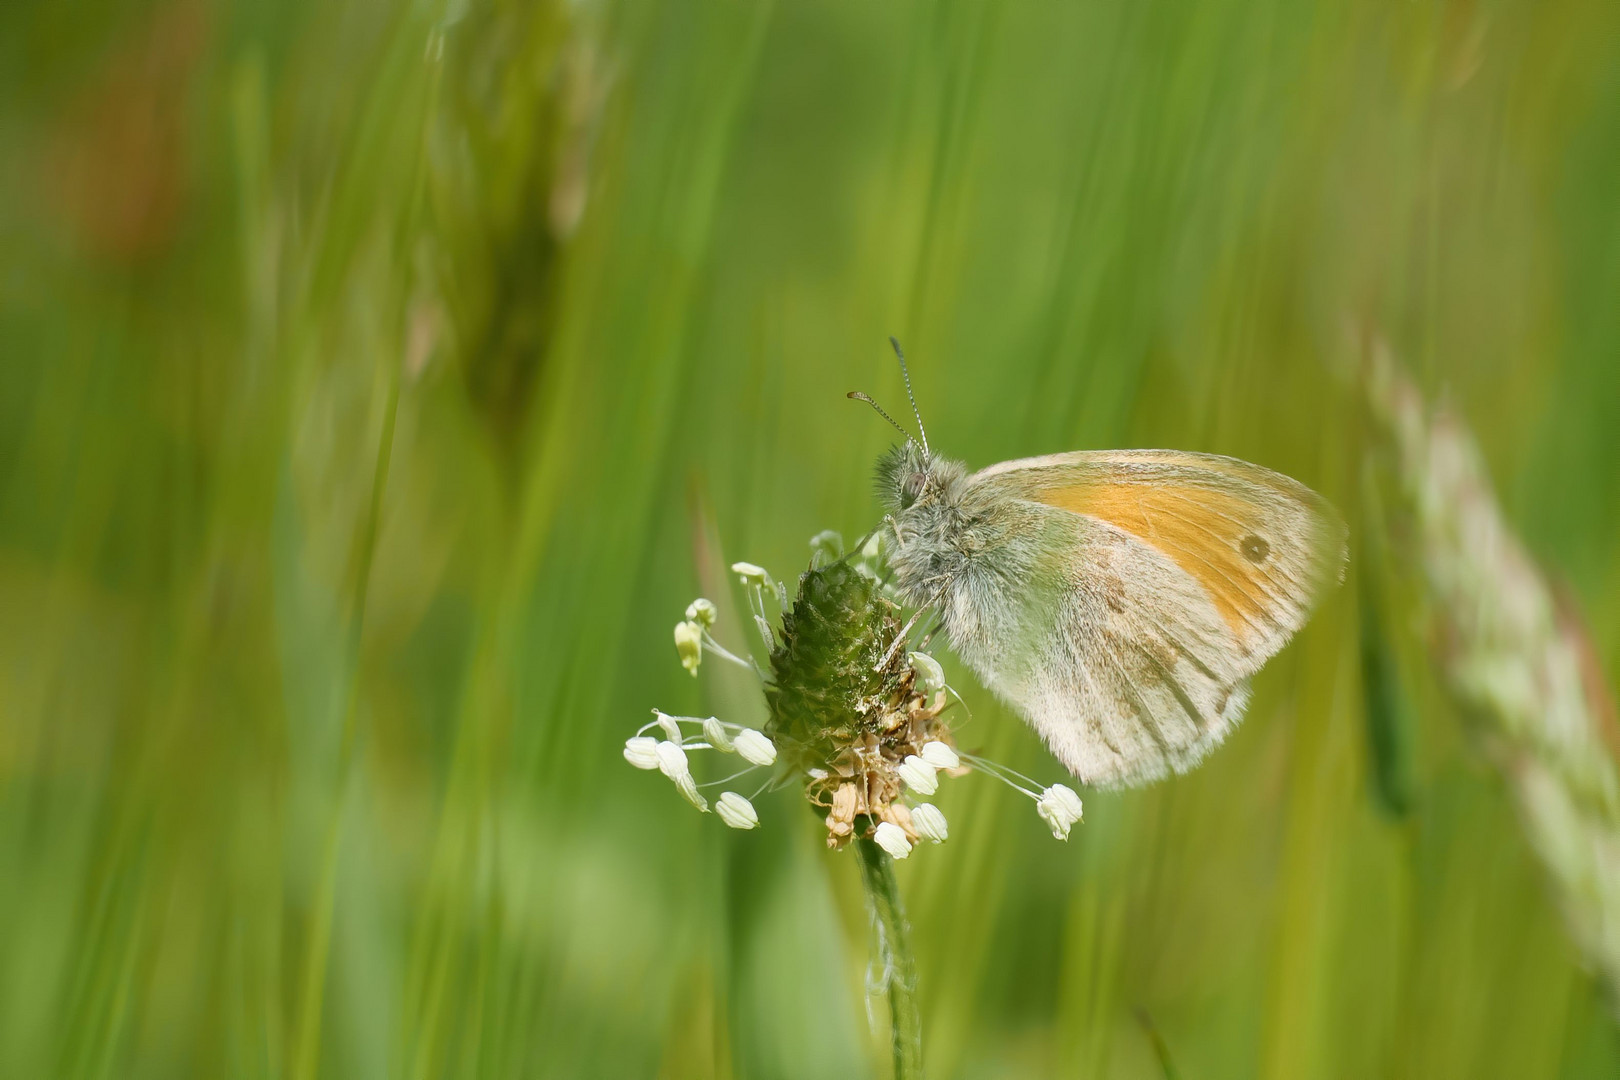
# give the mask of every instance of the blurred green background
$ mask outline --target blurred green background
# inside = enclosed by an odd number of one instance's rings
[[[1360,531],[1363,434],[1354,382],[1357,328],[1374,327],[1477,431],[1512,521],[1585,613],[1612,686],[1620,657],[1620,11],[1614,0],[803,3],[469,0],[456,3],[11,0],[0,9],[0,1074],[9,1077],[885,1077],[888,1066],[865,1018],[867,923],[851,858],[828,852],[795,791],[761,799],[762,829],[733,834],[619,756],[650,708],[757,721],[758,691],[709,664],[695,681],[676,664],[670,627],[699,592],[722,602],[721,640],[746,640],[722,566],[744,557],[791,578],[820,528],[858,537],[878,519],[869,468],[892,434],[846,390],[905,407],[885,335],[905,342],[935,446],[972,464],[1081,447],[1168,446],[1230,453],[1288,472],[1330,496]],[[936,1077],[1162,1077],[1207,1078],[1620,1076],[1620,1035],[1567,938],[1505,794],[1427,671],[1412,612],[1380,597],[1354,554],[1350,580],[1259,679],[1249,720],[1198,772],[1142,791],[1087,795],[1087,822],[1060,845],[1016,794],[975,776],[945,786],[952,838],[899,868],[916,931],[930,1072]],[[975,716],[961,741],[1051,783],[1063,775],[1032,735],[944,655]],[[1369,742],[1362,638],[1389,658],[1391,704]]]

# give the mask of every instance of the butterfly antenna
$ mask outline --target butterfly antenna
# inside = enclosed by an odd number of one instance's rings
[[[846,396],[851,399],[862,401],[868,404],[881,416],[906,438],[908,442],[914,441],[911,435],[900,425],[879,405],[873,399],[863,392],[857,391],[851,391]]]
[[[924,453],[928,455],[929,449],[924,426],[915,399],[906,362],[900,345],[897,339],[891,335],[889,340],[895,352],[901,368],[906,387],[909,400],[919,427]]]

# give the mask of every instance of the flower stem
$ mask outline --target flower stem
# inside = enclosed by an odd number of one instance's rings
[[[890,1008],[894,1080],[913,1080],[922,1077],[921,1019],[916,991],[917,983],[915,962],[909,940],[909,931],[891,859],[872,839],[862,837],[857,842],[863,884],[875,918],[877,961],[881,963]]]

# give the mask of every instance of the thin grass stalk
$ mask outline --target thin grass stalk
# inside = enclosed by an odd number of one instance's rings
[[[911,1080],[922,1076],[922,1041],[915,958],[911,948],[909,928],[901,899],[892,859],[870,838],[862,837],[856,843],[864,889],[874,917],[876,935],[874,960],[881,970],[880,982],[889,1002],[894,1080]]]
[[[307,948],[305,952],[296,1039],[290,1068],[294,1080],[310,1080],[319,1075],[324,988],[328,971],[346,798],[352,777],[361,696],[360,665],[372,566],[375,557],[384,494],[387,489],[401,389],[401,349],[384,355],[387,385],[369,500],[357,540],[345,673],[347,682],[335,780],[323,838],[321,863]],[[423,171],[427,148],[427,124],[438,98],[442,65],[435,60],[428,67],[429,85],[407,199],[396,226],[399,249],[407,252],[420,220],[424,191]],[[388,319],[401,342],[405,338],[406,304],[411,270],[409,260],[404,259]]]
[[[359,546],[346,676],[349,681],[336,772],[336,789],[333,793],[322,845],[321,870],[303,970],[297,1042],[293,1058],[293,1077],[303,1080],[319,1075],[322,1006],[330,949],[343,821],[351,769],[360,698],[359,675],[360,649],[382,497],[388,479],[399,394],[398,371],[391,378],[374,470],[373,486]]]

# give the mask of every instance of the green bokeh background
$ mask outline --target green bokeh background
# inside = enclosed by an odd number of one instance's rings
[[[1477,432],[1511,520],[1584,612],[1612,687],[1620,656],[1620,11],[1612,0],[899,2],[260,3],[223,0],[58,4],[13,0],[0,11],[0,1074],[9,1077],[884,1077],[864,995],[868,927],[851,858],[830,852],[792,790],[760,799],[761,830],[734,834],[619,757],[649,708],[756,721],[758,689],[709,664],[695,681],[676,665],[670,629],[694,594],[721,602],[723,641],[747,637],[723,565],[743,557],[791,577],[820,528],[858,537],[878,519],[869,470],[892,433],[843,394],[856,387],[903,409],[886,335],[905,341],[934,446],[973,465],[1078,447],[1167,446],[1235,454],[1292,474],[1334,499],[1360,533],[1365,438],[1354,384],[1360,338],[1376,332]],[[937,1077],[1616,1077],[1620,1063],[1613,1017],[1568,942],[1506,794],[1431,677],[1398,565],[1371,581],[1354,553],[1350,579],[1258,681],[1249,720],[1198,772],[1139,792],[1087,794],[1087,823],[1057,844],[1022,797],[979,776],[950,782],[940,797],[953,837],[899,868],[915,928],[930,1073]],[[961,741],[1050,783],[1063,775],[1031,734],[943,655],[974,716]],[[1371,755],[1360,653],[1364,633],[1394,660],[1393,735]]]

